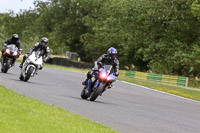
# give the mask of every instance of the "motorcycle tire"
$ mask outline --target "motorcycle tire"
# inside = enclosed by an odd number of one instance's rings
[[[22,82],[24,79],[24,78],[22,74],[21,73],[19,78]]]
[[[89,97],[86,93],[86,87],[84,87],[81,92],[81,95],[82,99],[87,99]]]
[[[89,100],[91,101],[95,101],[96,99],[102,91],[104,86],[104,84],[103,83],[99,83],[98,87],[94,90],[90,96]]]
[[[34,67],[30,66],[24,78],[24,81],[27,82],[31,76],[31,75],[33,72],[34,71]]]
[[[3,71],[1,72],[6,73],[7,73],[7,72],[10,67],[11,63],[11,59],[8,59],[6,62],[5,66],[3,65],[2,69]]]

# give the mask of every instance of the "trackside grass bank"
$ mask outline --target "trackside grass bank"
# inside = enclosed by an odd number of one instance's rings
[[[74,114],[67,111],[63,109],[50,105],[44,104],[38,101],[24,96],[16,93],[2,86],[0,86],[0,132],[5,133],[31,133],[29,132],[38,133],[116,133],[118,132],[114,130],[99,124],[91,121],[79,115]]]
[[[138,80],[131,78],[121,76],[121,77],[117,78],[120,80],[125,81],[139,85],[140,85],[153,89],[165,92],[176,95],[187,98],[195,100],[200,101],[200,89],[194,88],[188,88],[174,85],[166,84],[165,84],[154,82]]]
[[[120,75],[118,78],[118,80],[125,81],[136,84],[140,85],[153,89],[166,92],[172,94],[187,98],[195,100],[200,101],[200,89],[198,88],[194,88],[188,87],[188,88],[180,86],[175,85],[167,84],[156,82],[141,80],[139,80]],[[49,67],[61,69],[71,70],[73,71],[77,71],[81,72],[86,73],[90,70],[88,69],[80,69],[68,67],[53,65],[46,64],[43,66]]]
[[[53,68],[61,69],[74,71],[78,71],[84,73],[86,73],[90,70],[88,69],[80,69],[72,67],[59,66],[57,65],[44,64],[44,67],[48,67]]]

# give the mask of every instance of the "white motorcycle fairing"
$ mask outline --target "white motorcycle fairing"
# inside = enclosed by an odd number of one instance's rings
[[[33,77],[35,75],[39,68],[41,68],[43,63],[42,56],[40,56],[40,52],[38,50],[37,52],[33,51],[31,55],[27,58],[23,64],[21,72],[21,75],[25,78],[27,75],[29,68],[32,67],[34,68],[32,74],[31,72],[31,77]]]

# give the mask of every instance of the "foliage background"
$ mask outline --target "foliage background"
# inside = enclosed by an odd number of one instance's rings
[[[200,63],[199,53],[200,53],[200,0],[50,0],[47,2],[42,2],[39,0],[34,1],[35,8],[31,10],[27,10],[16,14],[13,12],[6,14],[0,14],[0,42],[2,43],[14,33],[19,34],[23,45],[24,53],[44,36],[48,37],[50,41],[49,45],[51,50],[51,53],[60,55],[65,54],[66,50],[79,53],[82,61],[91,63],[98,58],[101,54],[105,53],[110,46],[117,48],[118,52],[118,57],[121,69],[125,69],[141,71],[184,76],[195,76],[199,77],[200,69],[199,67]]]

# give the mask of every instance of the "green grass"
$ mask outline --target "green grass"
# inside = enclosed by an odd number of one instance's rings
[[[44,104],[38,101],[24,96],[16,93],[0,85],[0,132],[13,133],[25,133],[29,132],[46,133],[87,133],[113,133],[118,132],[114,130],[99,124],[91,121],[79,115],[71,113],[61,108],[51,105]],[[167,84],[163,84],[156,82],[144,81],[126,77],[124,76],[119,76],[118,80],[121,80],[140,85],[144,86],[161,91],[177,95],[195,100],[200,101],[200,89],[194,88],[187,88],[174,85]],[[43,66],[53,68],[70,70],[73,71],[77,71],[87,73],[90,69],[81,69],[46,64]]]
[[[189,79],[189,83],[188,86],[200,89],[200,81],[198,80],[193,79]]]
[[[177,95],[183,97],[195,100],[200,101],[200,89],[196,88],[183,87],[181,86],[170,84],[166,84],[158,82],[148,81],[142,80],[138,80],[133,78],[129,78],[124,76],[122,76],[117,79],[119,80],[126,81],[132,83],[140,85],[153,89],[166,92],[168,93]]]
[[[114,133],[118,131],[116,131],[104,126],[97,123],[91,121],[79,115],[74,114],[67,111],[61,108],[56,107],[52,105],[50,105],[44,104],[38,101],[24,96],[16,93],[2,86],[0,86],[0,132],[5,133],[27,133],[31,132],[36,133]]]
[[[60,69],[69,70],[74,71],[78,71],[84,73],[86,73],[90,70],[88,69],[80,69],[73,67],[69,67],[54,65],[48,64],[44,64],[44,67],[48,67]]]
[[[144,86],[149,88],[154,89],[161,91],[162,91],[173,94],[183,97],[195,100],[200,101],[200,82],[195,80],[190,79],[189,82],[189,87],[185,88],[187,87],[177,86],[179,85],[168,84],[157,82],[150,81],[144,80],[139,80],[120,75],[118,78],[118,80],[126,81],[132,83]],[[50,67],[54,68],[70,70],[75,71],[84,72],[82,73],[86,73],[90,70],[88,69],[80,69],[69,67],[60,66],[56,65],[51,65],[45,64],[46,67]]]
[[[199,88],[185,87],[180,86],[171,84],[167,84],[163,83],[150,81],[144,80],[139,80],[120,75],[118,78],[118,80],[126,81],[132,83],[144,86],[152,89],[156,89],[157,90],[166,92],[172,94],[191,99],[195,100],[200,101],[200,90]],[[82,73],[86,73],[90,70],[88,69],[80,69],[68,67],[61,66],[55,65],[51,65],[45,64],[46,67],[50,67],[54,68],[70,70],[75,71],[84,72]]]

